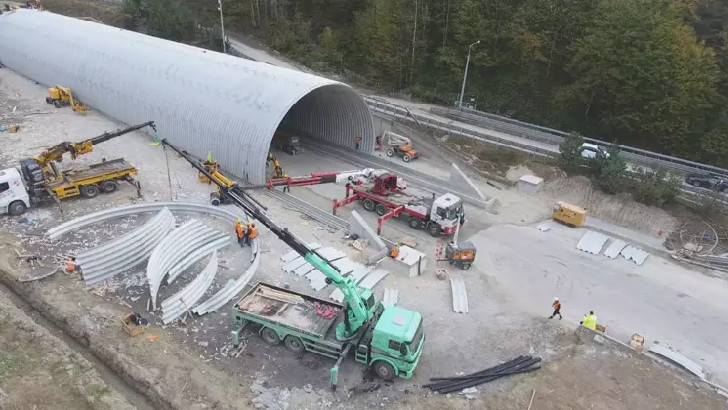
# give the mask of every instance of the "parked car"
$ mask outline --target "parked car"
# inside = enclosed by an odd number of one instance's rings
[[[583,158],[592,159],[597,157],[597,154],[600,154],[607,158],[610,156],[606,149],[595,144],[584,143],[581,147],[582,149],[581,155]]]
[[[717,175],[711,174],[688,174],[685,179],[686,183],[695,187],[699,187],[713,189],[724,193],[728,193],[728,178]]]

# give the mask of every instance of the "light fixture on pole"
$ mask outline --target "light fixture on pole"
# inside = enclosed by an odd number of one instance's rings
[[[470,58],[471,52],[472,47],[480,43],[480,40],[479,40],[469,46],[468,51],[465,70],[464,75],[461,91],[459,101],[458,108],[462,108],[462,105],[464,96],[464,92],[467,78]]]
[[[226,53],[226,44],[224,28],[223,10],[222,7],[222,0],[218,0],[218,4],[219,4],[218,10],[220,11],[221,27],[221,31],[223,46],[223,52]]]

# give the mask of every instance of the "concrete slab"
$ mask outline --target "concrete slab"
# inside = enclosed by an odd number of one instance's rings
[[[321,257],[330,262],[335,261],[342,258],[346,256],[344,253],[332,247],[325,247],[327,248],[320,249],[316,251]]]
[[[625,259],[634,261],[640,267],[645,261],[650,254],[640,249],[635,247],[631,245],[627,245],[620,253],[621,255],[625,257]]]
[[[280,259],[285,264],[294,260],[300,256],[297,252],[292,250],[283,255]],[[309,249],[315,250],[321,248],[321,244],[320,244],[316,242],[313,242],[308,244]]]
[[[395,306],[398,302],[398,289],[394,289],[386,288],[385,287],[384,292],[382,299],[382,303],[384,307]]]
[[[293,271],[297,276],[301,276],[305,275],[314,269],[313,265],[309,264],[311,263],[306,262],[297,268]]]
[[[607,248],[604,252],[604,255],[612,259],[616,258],[627,244],[626,242],[620,239],[615,239]]]
[[[317,270],[312,271],[305,275],[310,281],[311,287],[316,291],[320,291],[328,285],[326,282],[326,276],[321,272]]]
[[[483,201],[487,201],[489,198],[485,195],[482,192],[477,186],[460,168],[457,164],[453,163],[452,162],[451,167],[449,181],[453,186],[457,186],[459,191],[461,191],[465,194],[471,193],[478,198],[482,199]]]
[[[349,276],[354,279],[355,283],[359,284],[366,275],[370,273],[373,270],[361,264],[358,264],[357,268],[351,272]],[[342,302],[344,297],[342,292],[337,288],[330,294],[329,298],[338,302]]]
[[[610,238],[602,233],[591,231],[587,231],[580,240],[577,245],[577,249],[586,252],[596,255],[600,253],[604,243]]]
[[[378,249],[386,249],[387,247],[383,240],[377,235],[375,230],[368,225],[356,210],[351,210],[350,227],[351,232],[357,234],[361,238],[365,239],[370,245]]]
[[[286,272],[289,273],[293,272],[295,269],[307,263],[304,258],[299,256],[299,257],[290,262],[286,263],[288,264],[283,265],[282,269]]]

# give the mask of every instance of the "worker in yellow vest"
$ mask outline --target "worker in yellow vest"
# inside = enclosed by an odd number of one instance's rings
[[[590,311],[588,315],[585,315],[580,324],[592,330],[596,330],[597,322],[597,318],[593,311]]]

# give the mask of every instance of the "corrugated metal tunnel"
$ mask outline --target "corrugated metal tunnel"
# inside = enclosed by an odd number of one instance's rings
[[[156,122],[160,138],[166,138],[198,157],[205,157],[209,150],[226,170],[253,183],[265,182],[265,160],[274,133],[279,127],[287,132],[353,148],[356,135],[362,138],[361,151],[372,154],[374,145],[374,130],[371,112],[362,98],[347,85],[320,77],[263,63],[255,62],[100,24],[33,10],[19,10],[0,15],[0,62],[21,74],[47,86],[59,84],[70,87],[76,96],[90,107],[127,124],[133,124],[151,120]]]

